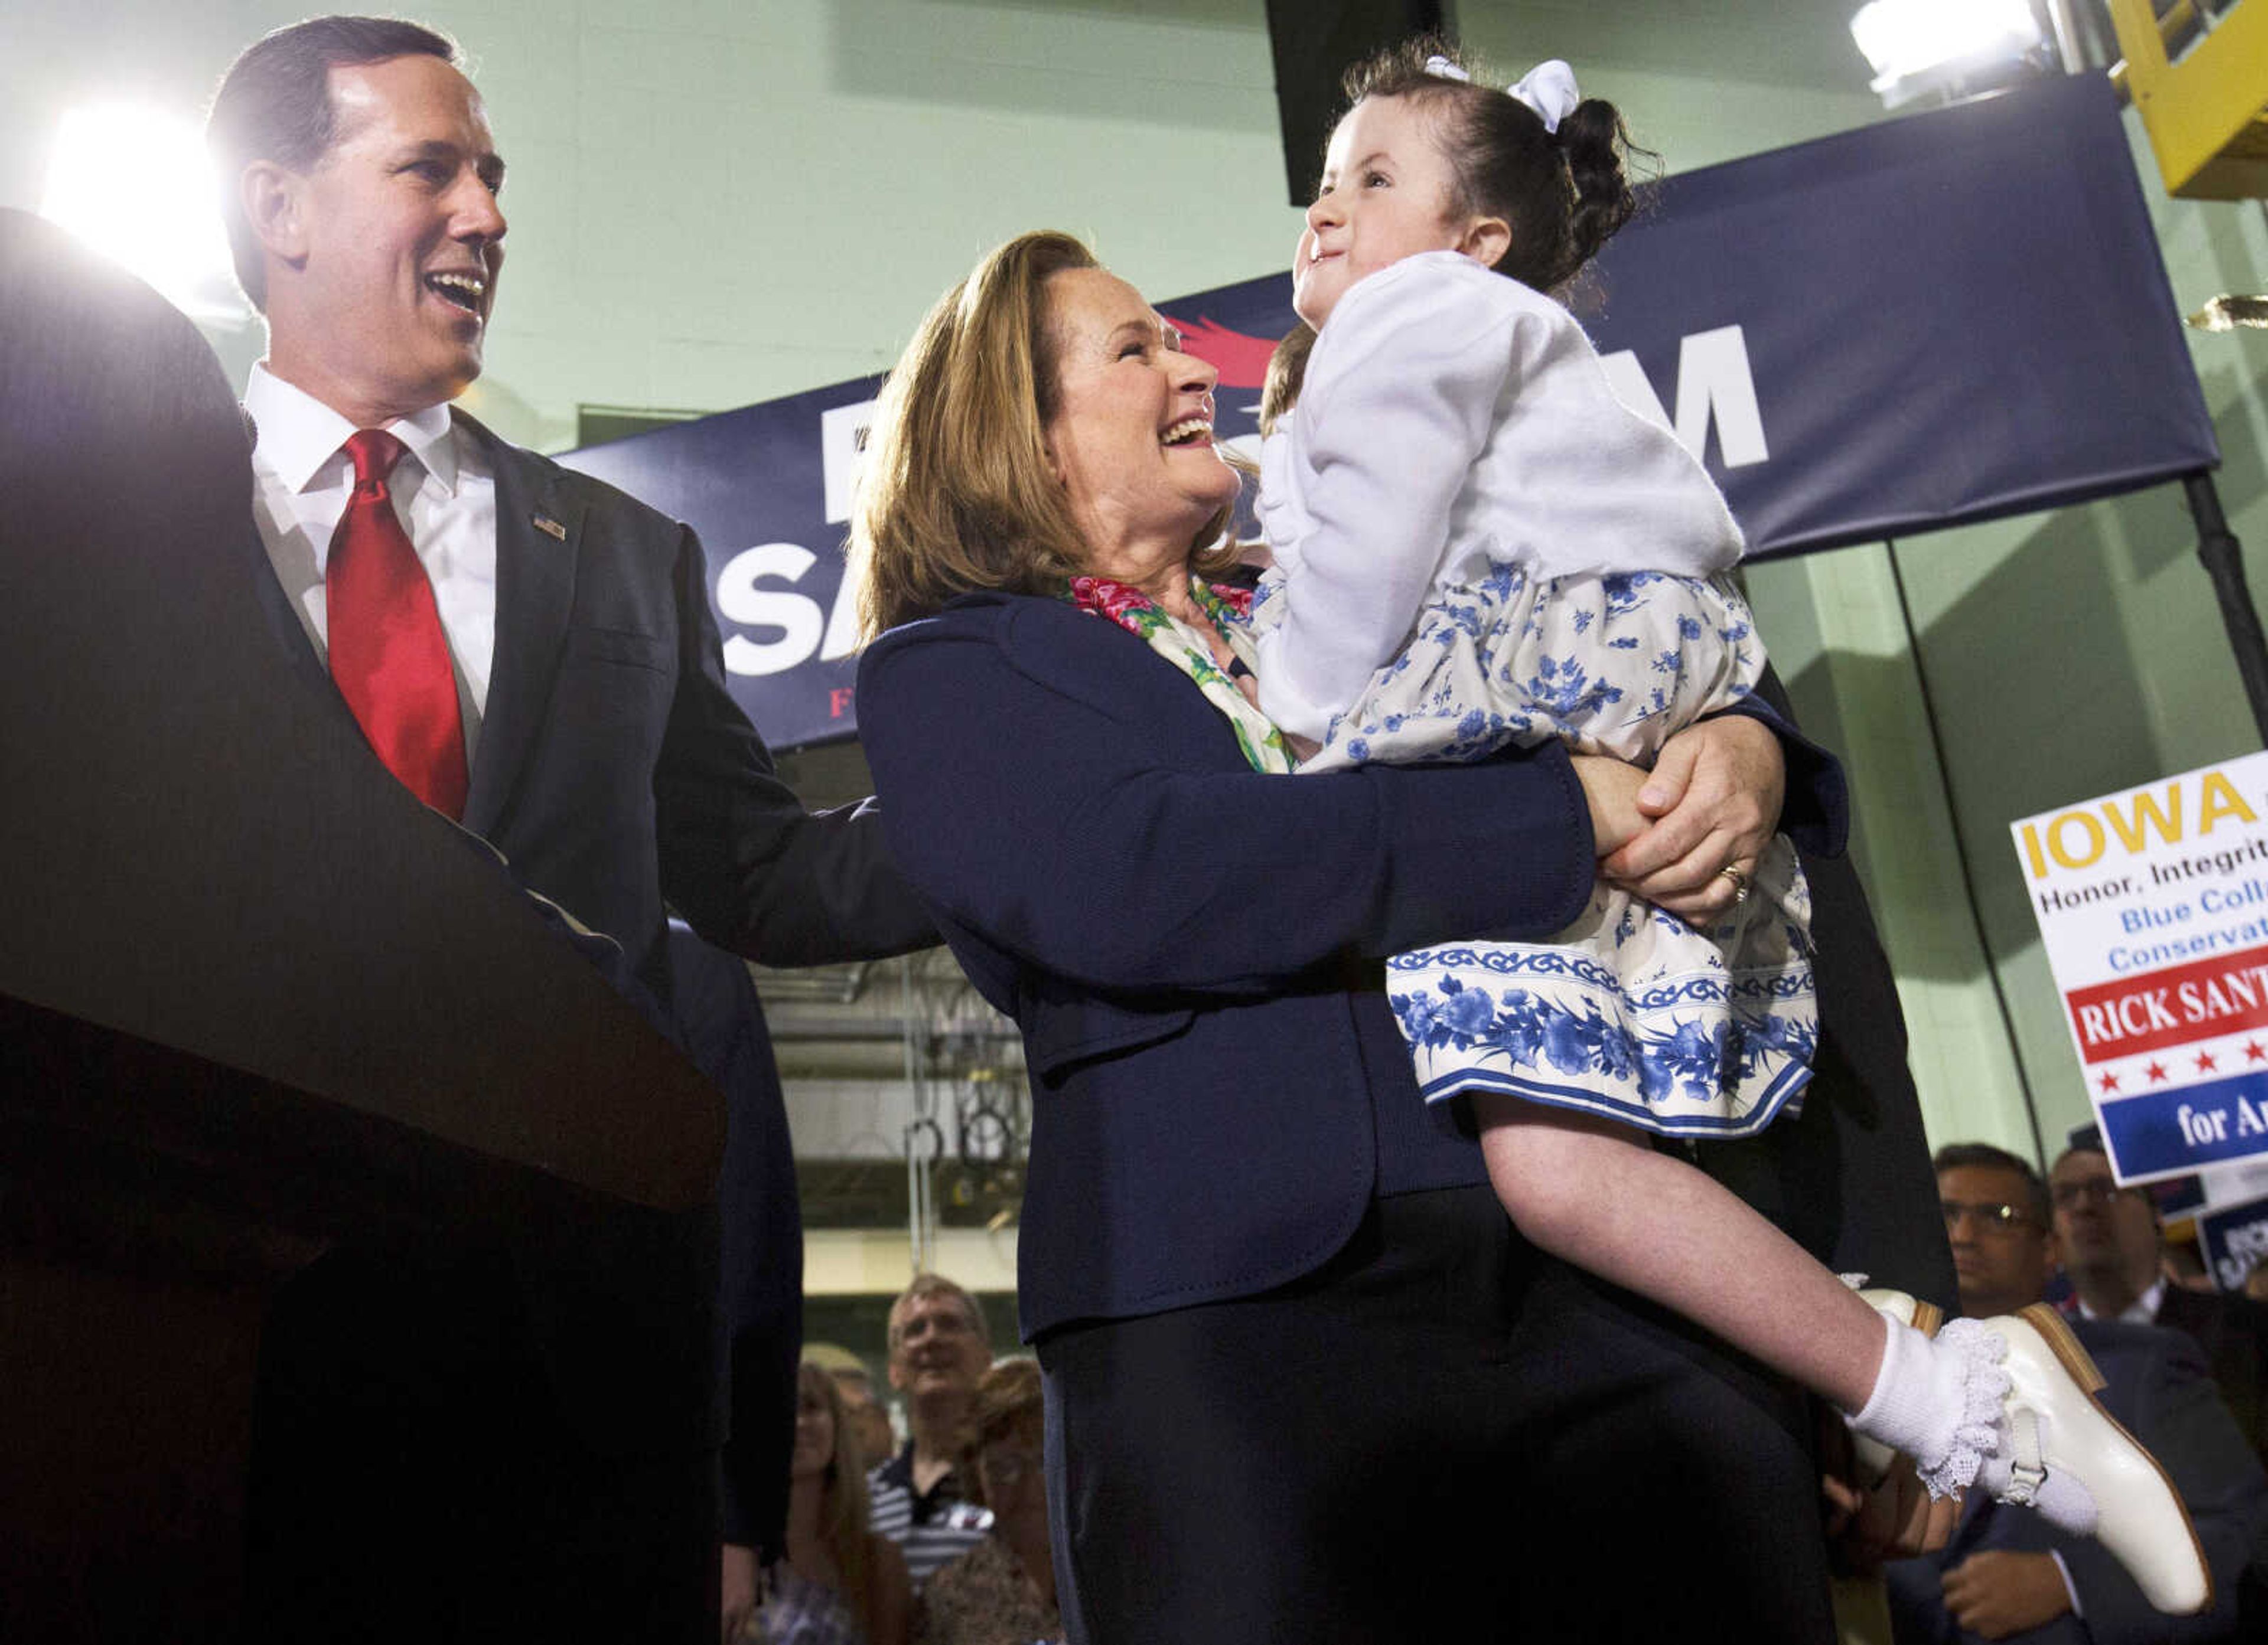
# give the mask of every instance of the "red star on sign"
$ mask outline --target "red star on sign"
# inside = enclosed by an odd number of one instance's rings
[[[2162,1082],[2168,1076],[2168,1071],[2162,1064],[2154,1061],[2146,1069],[2146,1075],[2153,1083]]]
[[[2247,1043],[2244,1048],[2248,1063],[2268,1061],[2268,1047],[2264,1047],[2257,1039]]]
[[[2099,1083],[2101,1090],[2106,1093],[2113,1092],[2118,1090],[2119,1083],[2116,1076],[2107,1070],[2101,1076]]]
[[[2200,1052],[2196,1058],[2196,1066],[2199,1073],[2215,1071],[2217,1068],[2216,1060],[2209,1054]]]

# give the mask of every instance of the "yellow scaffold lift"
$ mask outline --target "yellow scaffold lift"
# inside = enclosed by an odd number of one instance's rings
[[[2268,0],[2245,0],[2201,18],[2192,0],[2177,0],[2161,18],[2154,16],[2151,0],[2109,0],[2109,9],[2122,52],[2125,87],[2145,126],[2169,194],[2187,199],[2231,201],[2268,197]],[[2177,62],[2169,57],[2169,43],[2195,36]]]

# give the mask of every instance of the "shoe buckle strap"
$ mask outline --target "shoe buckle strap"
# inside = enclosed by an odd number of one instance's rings
[[[2003,1500],[2021,1506],[2033,1506],[2047,1476],[2039,1437],[2037,1415],[2028,1408],[2015,1408],[2010,1412],[2011,1481]]]

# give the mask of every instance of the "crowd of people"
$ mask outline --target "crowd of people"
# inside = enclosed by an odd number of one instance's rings
[[[727,1615],[725,1634],[759,1645],[1048,1645],[1064,1636],[1049,1551],[1040,1370],[1027,1356],[994,1361],[990,1333],[980,1300],[950,1280],[924,1273],[892,1304],[888,1322],[888,1378],[907,1412],[908,1439],[895,1447],[863,1364],[848,1355],[808,1355],[802,1364],[784,1556],[774,1568],[760,1605],[752,1591],[747,1616]],[[878,1433],[862,1435],[861,1411],[880,1417]]]
[[[269,352],[247,388],[258,594],[291,665],[430,807],[496,843],[518,884],[611,939],[621,989],[666,1026],[688,992],[664,939],[666,907],[712,944],[776,965],[883,956],[939,940],[1022,1032],[1035,1097],[1017,1298],[1028,1358],[998,1362],[975,1299],[926,1277],[891,1311],[888,1371],[908,1434],[881,1456],[873,1391],[817,1362],[799,1369],[784,1492],[715,1569],[724,1408],[763,1383],[735,1300],[773,1267],[703,1211],[512,1229],[479,1251],[342,1245],[294,1280],[263,1340],[247,1574],[253,1638],[708,1638],[718,1627],[808,1645],[1453,1639],[1824,1641],[1836,1558],[1922,1557],[1893,1573],[1907,1627],[1995,1637],[2070,1619],[2093,1638],[2219,1637],[2242,1623],[2268,1490],[2235,1423],[2259,1423],[2259,1337],[2229,1304],[2197,1352],[2157,1328],[2186,1308],[2135,1262],[2135,1203],[2075,1153],[2043,1187],[2021,1159],[1954,1149],[1929,1174],[1887,969],[1840,853],[1848,812],[1839,766],[1786,718],[1729,571],[1740,533],[1700,463],[1616,401],[1581,329],[1555,299],[1633,209],[1622,118],[1555,62],[1500,91],[1429,41],[1358,69],[1293,263],[1313,349],[1272,414],[1259,503],[1271,565],[1257,589],[1228,580],[1240,478],[1212,442],[1214,371],[1078,239],[1035,231],[988,253],[924,319],[880,396],[851,532],[862,732],[881,804],[806,812],[727,690],[702,546],[682,525],[495,437],[449,403],[477,377],[506,233],[496,138],[451,41],[414,24],[331,17],[278,30],[229,71],[210,122],[240,282],[268,321]],[[2074,1321],[2041,1302],[2056,1249],[2078,1289]]]
[[[1944,1224],[1956,1265],[1959,1312],[1975,1319],[2012,1313],[2054,1295],[2106,1380],[2102,1402],[2165,1466],[2179,1489],[2214,1575],[2215,1603],[2200,1616],[2170,1619],[2146,1602],[2133,1577],[2094,1541],[2066,1533],[2032,1510],[1977,1496],[1964,1504],[1940,1549],[1865,1568],[1883,1581],[1895,1645],[1940,1645],[2021,1636],[2047,1645],[2195,1645],[2257,1639],[2268,1632],[2268,1472],[2262,1465],[2264,1393],[2268,1393],[2268,1306],[2178,1281],[2150,1193],[2117,1185],[2099,1146],[2068,1148],[2045,1179],[2024,1158],[1989,1143],[1942,1147],[1933,1160]],[[880,1414],[864,1363],[836,1349],[806,1362],[788,1549],[764,1605],[740,1635],[753,1645],[1031,1645],[1059,1640],[1042,1467],[1042,1387],[1037,1363],[1022,1355],[995,1362],[982,1303],[949,1280],[924,1273],[891,1306],[888,1377],[908,1411],[909,1438],[877,1450],[846,1440],[855,1408]],[[833,1539],[865,1533],[873,1553],[856,1562],[812,1543],[806,1524],[826,1524]],[[861,1480],[861,1461],[883,1456]]]
[[[2213,1576],[2214,1603],[2200,1615],[2169,1618],[2148,1604],[2133,1578],[2093,1541],[2065,1533],[2032,1511],[1981,1498],[1968,1503],[1948,1543],[1927,1556],[1887,1568],[1891,1613],[1902,1644],[2016,1637],[2063,1645],[2253,1640],[2268,1633],[2268,1472],[2261,1465],[2262,1348],[2268,1344],[2268,1311],[2248,1300],[2173,1287],[2165,1277],[2157,1215],[2146,1189],[2117,1186],[2101,1149],[2077,1145],[2058,1157],[2045,1181],[2029,1162],[1991,1144],[1968,1143],[1940,1148],[1935,1157],[1943,1217],[1956,1263],[1961,1311],[1972,1318],[2006,1313],[2043,1300],[2058,1269],[2068,1281],[2072,1328],[2105,1377],[2102,1403],[2153,1452],[2179,1488]]]

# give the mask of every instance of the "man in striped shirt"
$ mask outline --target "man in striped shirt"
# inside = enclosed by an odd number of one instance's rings
[[[989,1331],[978,1300],[954,1282],[934,1274],[921,1274],[893,1304],[888,1321],[889,1382],[906,1399],[911,1437],[898,1454],[870,1472],[872,1529],[900,1546],[917,1591],[933,1571],[983,1539],[990,1523],[990,1512],[965,1500],[964,1429],[977,1382],[991,1361]]]

